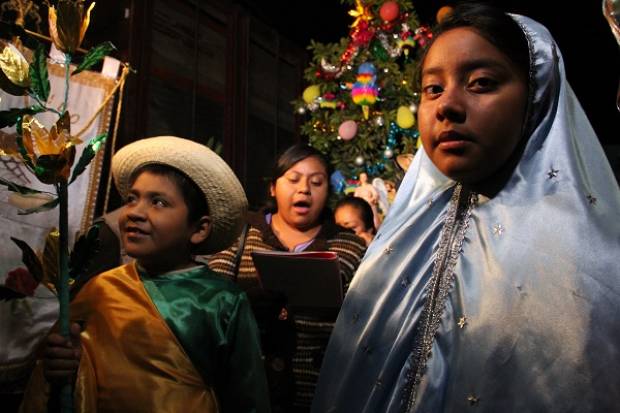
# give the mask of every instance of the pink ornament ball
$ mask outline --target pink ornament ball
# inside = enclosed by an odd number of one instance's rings
[[[383,21],[389,22],[395,19],[399,16],[399,12],[400,12],[398,3],[395,1],[387,1],[381,6],[379,12],[380,16]]]
[[[348,141],[354,138],[357,132],[357,125],[355,121],[351,120],[347,120],[340,125],[338,129],[338,134],[343,140]]]

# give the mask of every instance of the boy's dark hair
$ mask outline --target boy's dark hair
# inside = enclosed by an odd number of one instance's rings
[[[374,216],[371,205],[365,200],[361,198],[352,196],[348,196],[339,200],[334,208],[334,214],[340,208],[345,206],[349,206],[358,210],[360,213],[361,218],[366,230],[372,230],[373,233],[377,231],[374,225]]]
[[[133,185],[138,176],[144,172],[148,172],[160,176],[166,177],[172,181],[179,189],[183,197],[188,209],[188,222],[193,223],[199,220],[202,216],[209,215],[208,205],[204,194],[197,184],[182,172],[175,168],[168,165],[155,163],[144,165],[134,170],[129,179],[129,184]]]
[[[433,41],[443,33],[452,29],[466,27],[470,27],[508,57],[529,82],[530,60],[528,43],[523,31],[517,22],[502,10],[489,4],[474,2],[464,2],[455,6],[452,13],[433,28],[433,39],[427,47],[421,60],[420,71],[427,53],[431,46]]]

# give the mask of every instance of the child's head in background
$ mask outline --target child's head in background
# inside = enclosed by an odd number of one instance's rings
[[[345,228],[353,230],[356,234],[364,239],[367,244],[373,239],[376,230],[373,221],[374,217],[372,209],[368,202],[363,199],[358,197],[348,196],[340,200],[336,205],[334,211],[334,218],[337,224]]]

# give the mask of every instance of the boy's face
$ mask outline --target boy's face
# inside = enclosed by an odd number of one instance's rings
[[[466,184],[479,184],[492,177],[506,164],[520,141],[525,116],[528,92],[527,81],[507,56],[471,28],[456,28],[441,34],[432,45],[424,60],[422,74],[422,96],[418,111],[419,129],[424,148],[429,157],[442,173],[453,179]]]
[[[192,245],[203,241],[208,234],[202,234],[198,223],[188,223],[188,209],[184,198],[180,190],[174,182],[165,176],[154,174],[145,170],[136,178],[127,196],[126,203],[122,209],[119,218],[119,223],[124,249],[128,255],[136,259],[144,268],[158,270],[162,269],[171,270],[183,268],[191,259],[191,253]]]

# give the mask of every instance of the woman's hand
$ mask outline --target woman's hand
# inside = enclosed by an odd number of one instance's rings
[[[45,378],[51,383],[58,384],[62,384],[73,381],[78,370],[81,353],[80,337],[81,329],[80,324],[74,323],[70,327],[70,338],[68,339],[57,333],[53,333],[48,336],[44,352],[43,370]]]

